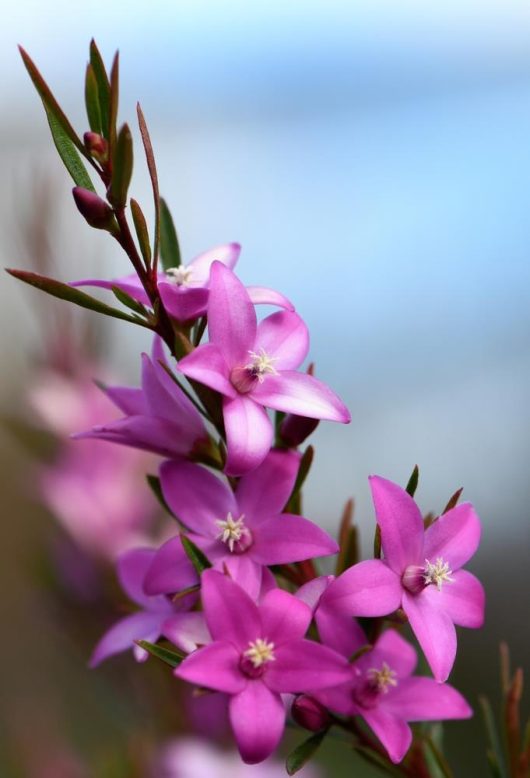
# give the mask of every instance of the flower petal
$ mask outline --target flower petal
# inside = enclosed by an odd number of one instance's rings
[[[294,486],[298,472],[301,456],[296,452],[285,450],[272,450],[258,467],[245,475],[241,478],[236,490],[236,498],[241,511],[246,516],[249,526],[253,526],[263,520],[280,514],[285,506]]]
[[[290,311],[294,311],[294,305],[285,296],[278,292],[269,288],[257,286],[247,286],[246,288],[251,300],[254,305],[260,304],[273,305],[283,308]]]
[[[240,656],[237,650],[229,641],[217,641],[194,651],[174,670],[174,675],[198,686],[231,694],[235,694],[243,690],[246,685],[246,679],[239,669]]]
[[[392,612],[398,608],[401,602],[402,588],[399,577],[382,560],[366,560],[355,565],[344,572],[330,585],[322,597],[320,607],[325,609],[334,608],[353,616],[382,616]]]
[[[98,439],[155,453],[168,457],[180,457],[189,453],[192,443],[183,428],[171,421],[150,416],[130,416],[107,424],[95,427],[90,430],[73,435],[72,439]]]
[[[210,342],[219,346],[229,368],[248,363],[249,350],[253,350],[256,335],[257,323],[254,307],[244,286],[230,269],[216,260],[212,265],[210,279],[210,297],[208,307],[208,327]]]
[[[235,397],[237,393],[229,379],[229,369],[220,347],[212,343],[208,343],[200,346],[178,362],[178,368],[187,378],[195,380],[228,397]]]
[[[443,584],[441,592],[434,586],[428,586],[423,595],[432,602],[433,607],[438,607],[444,610],[456,625],[471,628],[480,628],[484,623],[485,595],[481,582],[473,575],[465,570],[459,570],[451,576],[453,580]]]
[[[211,637],[205,621],[203,613],[195,611],[192,612],[178,613],[166,620],[163,624],[161,630],[162,634],[184,652],[189,653],[204,645],[211,643]]]
[[[332,606],[328,608],[324,605],[323,607],[318,607],[315,614],[315,618],[320,638],[323,643],[347,658],[367,644],[367,637],[355,618]]]
[[[223,640],[231,642],[241,651],[246,650],[249,643],[261,636],[261,621],[257,606],[246,592],[237,584],[229,578],[214,570],[206,570],[202,576],[202,601],[207,625],[214,640]]]
[[[253,529],[254,543],[251,549],[252,558],[263,565],[284,564],[334,554],[339,550],[336,542],[325,531],[305,518],[295,515],[284,514],[266,520]]]
[[[160,634],[161,624],[165,618],[164,614],[141,611],[124,618],[114,624],[103,636],[95,647],[89,662],[89,667],[93,668],[109,657],[133,648],[136,640],[144,639],[154,643]]]
[[[333,711],[349,716],[358,714],[358,709],[354,702],[353,696],[354,682],[354,673],[353,668],[350,664],[350,671],[351,675],[349,682],[336,686],[311,693],[321,704]]]
[[[208,283],[213,262],[218,261],[232,270],[235,266],[241,253],[241,245],[235,242],[219,245],[199,254],[188,264],[188,268],[192,270],[191,281],[194,282]]]
[[[398,683],[397,687],[390,689],[384,699],[385,710],[409,722],[420,721],[440,721],[450,719],[459,719],[468,718],[474,714],[468,703],[458,691],[448,684],[439,684],[434,679],[425,677],[412,677]]]
[[[179,286],[169,281],[159,281],[158,288],[163,305],[167,312],[172,318],[181,323],[190,322],[205,314],[208,306],[209,293],[208,289],[200,287],[195,288],[184,286]]]
[[[309,333],[306,325],[299,315],[293,312],[281,311],[266,317],[258,326],[254,350],[258,353],[261,349],[274,360],[274,368],[281,371],[286,370],[293,370],[299,367],[306,357],[309,349]]]
[[[146,354],[142,354],[142,386],[148,411],[153,417],[161,417],[171,421],[182,430],[182,434],[191,445],[197,438],[207,437],[200,416],[189,400],[160,365],[155,365]]]
[[[160,476],[163,495],[171,509],[187,528],[207,537],[216,537],[219,533],[219,528],[215,521],[225,520],[229,512],[238,519],[238,506],[229,486],[202,466],[189,462],[165,461],[160,468]]]
[[[104,387],[104,392],[115,405],[126,415],[144,415],[148,412],[143,391],[138,388],[118,386]]]
[[[447,561],[452,570],[457,570],[461,567],[473,556],[477,549],[480,541],[481,531],[480,521],[471,503],[462,503],[441,516],[425,531],[424,555],[428,560],[433,561],[440,557]]]
[[[431,598],[435,587],[429,586],[417,595],[412,595],[407,592],[403,594],[403,608],[409,619],[410,625],[424,653],[435,678],[439,682],[445,682],[453,666],[456,653],[456,632],[450,616],[441,608],[434,605]]]
[[[314,613],[317,608],[322,595],[335,578],[332,574],[327,576],[320,576],[308,582],[300,587],[295,594],[295,595],[309,606]]]
[[[69,285],[73,287],[86,286],[92,286],[111,290],[114,286],[123,291],[134,299],[143,304],[151,307],[150,299],[145,291],[141,282],[136,273],[128,275],[117,279],[110,280],[98,279],[85,279],[72,282]]]
[[[151,609],[158,604],[167,603],[165,598],[154,598],[146,595],[143,588],[146,575],[153,561],[156,551],[148,548],[136,548],[125,552],[117,559],[117,576],[121,587],[128,597],[139,606]]]
[[[342,401],[327,385],[310,375],[290,370],[285,370],[276,375],[267,375],[262,383],[256,383],[250,392],[255,400],[263,405],[274,409],[307,417],[349,423],[351,419],[351,415]]]
[[[230,475],[241,475],[259,466],[269,452],[273,439],[273,427],[265,409],[246,396],[238,396],[231,399],[225,397],[223,401],[223,410],[227,441],[227,459],[225,472]]]
[[[238,554],[231,554],[228,552],[221,558],[217,559],[214,566],[221,571],[226,567],[232,579],[249,595],[252,600],[257,601],[259,596],[263,577],[262,573],[263,569],[261,565],[254,560],[248,553]]]
[[[230,699],[229,708],[230,721],[241,757],[246,764],[255,764],[263,761],[274,752],[282,737],[285,724],[285,709],[280,696],[270,691],[261,681],[249,681],[244,690]]]
[[[400,576],[407,566],[423,564],[423,539],[424,533],[422,516],[417,505],[407,492],[395,483],[378,476],[371,476],[369,480],[375,509],[377,522],[381,529],[382,546],[385,558],[390,567]]]
[[[372,709],[361,709],[360,713],[386,749],[390,758],[393,763],[399,763],[405,756],[412,742],[412,735],[411,730],[407,723],[400,717],[388,712],[380,706]]]
[[[278,647],[275,653],[275,661],[270,663],[263,678],[268,687],[274,691],[295,693],[312,691],[338,685],[347,682],[351,677],[351,667],[345,658],[330,648],[309,640],[293,640]]]
[[[198,576],[193,566],[187,556],[182,545],[181,536],[177,535],[164,543],[155,554],[150,565],[147,570],[143,585],[144,590],[147,595],[168,594],[181,591],[198,583]]]
[[[260,609],[263,631],[263,638],[278,646],[289,640],[302,639],[307,631],[312,617],[311,608],[295,596],[283,590],[276,588],[265,595],[260,605]]]

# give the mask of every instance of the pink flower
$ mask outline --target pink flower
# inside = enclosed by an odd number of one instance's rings
[[[158,287],[163,304],[170,316],[181,323],[190,322],[206,313],[209,294],[210,269],[213,262],[218,261],[232,269],[236,264],[242,247],[236,243],[223,244],[198,255],[187,265],[182,264],[158,274]],[[150,306],[150,301],[137,275],[132,274],[125,277],[109,281],[98,279],[88,279],[72,282],[71,286],[94,286],[109,289],[116,286],[142,304]],[[248,292],[254,304],[271,304],[293,311],[292,303],[276,291],[263,287],[248,287]]]
[[[481,584],[472,574],[460,568],[475,554],[480,538],[480,522],[471,504],[463,503],[444,514],[425,530],[420,510],[408,493],[396,484],[373,475],[370,480],[377,520],[380,527],[384,560],[368,560],[353,566],[332,583],[321,598],[318,619],[329,632],[341,613],[356,616],[383,616],[402,606],[437,681],[445,682],[451,670],[456,656],[456,633],[454,625],[475,628],[482,626],[484,618],[484,592]]]
[[[154,339],[152,360],[146,354],[142,354],[142,388],[122,387],[106,387],[104,391],[112,402],[125,414],[124,418],[94,427],[89,431],[76,434],[77,439],[95,438],[154,452],[163,456],[180,457],[187,456],[196,445],[206,442],[208,437],[200,415],[191,402],[167,373],[160,363],[165,361],[163,349],[160,339]]]
[[[240,478],[235,494],[228,484],[200,465],[187,462],[168,461],[162,464],[160,471],[162,490],[169,507],[191,531],[190,539],[201,548],[215,567],[222,570],[226,567],[231,575],[255,600],[262,584],[264,566],[288,563],[335,553],[338,549],[337,543],[321,529],[305,518],[282,512],[295,484],[300,458],[296,452],[273,450],[257,469]],[[173,538],[161,548],[152,567],[149,585],[152,577],[165,575],[165,571],[174,570],[181,543]]]
[[[324,384],[311,376],[296,370],[305,359],[309,346],[309,337],[306,325],[296,313],[289,311],[278,312],[267,317],[258,325],[252,300],[247,291],[230,269],[218,262],[214,262],[211,271],[211,289],[208,310],[208,326],[210,342],[201,346],[180,361],[179,367],[185,375],[223,394],[223,411],[228,449],[226,472],[232,475],[240,475],[259,466],[272,445],[273,429],[265,407],[312,418],[325,419],[346,423],[350,422],[350,414],[340,399]]]
[[[328,647],[303,639],[311,620],[311,609],[294,596],[280,589],[269,591],[259,607],[238,584],[216,571],[206,570],[202,577],[202,599],[206,621],[214,642],[190,654],[175,671],[175,675],[193,684],[230,694],[229,713],[230,721],[243,761],[253,764],[263,761],[275,750],[282,736],[285,720],[285,709],[280,694],[286,692],[295,693],[320,689],[346,682],[351,672],[347,660]]]
[[[89,663],[90,667],[94,667],[111,656],[132,648],[137,661],[143,661],[148,658],[148,653],[135,644],[135,640],[146,640],[150,642],[156,642],[167,626],[173,636],[173,641],[178,645],[183,645],[184,650],[192,650],[196,647],[195,643],[187,641],[189,626],[195,627],[194,614],[186,613],[196,600],[198,595],[189,595],[174,602],[163,595],[146,596],[143,586],[145,577],[154,557],[154,549],[141,548],[128,551],[119,558],[117,564],[117,573],[120,585],[131,601],[140,606],[140,610],[120,620],[106,632],[96,646]],[[187,576],[181,575],[187,586],[191,586],[198,581],[194,568],[189,562],[186,570]]]
[[[392,762],[397,763],[403,759],[411,744],[412,734],[408,722],[469,718],[473,713],[465,699],[450,685],[437,683],[434,679],[412,675],[417,662],[415,650],[395,631],[389,628],[377,641],[372,650],[360,656],[350,667],[350,678],[348,682],[335,688],[318,692],[314,695],[320,702],[336,712],[349,716],[356,715],[362,716],[386,749]]]

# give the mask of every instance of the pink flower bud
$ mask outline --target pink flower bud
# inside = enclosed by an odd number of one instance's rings
[[[97,229],[107,230],[115,234],[117,227],[113,212],[109,205],[95,193],[81,187],[73,187],[73,196],[78,209],[89,225]]]
[[[320,420],[288,413],[281,423],[279,432],[281,440],[289,447],[295,447],[299,445],[315,430]]]
[[[101,162],[107,161],[108,157],[108,143],[102,136],[94,132],[86,132],[83,137],[84,143],[87,150],[95,159]]]
[[[301,695],[296,697],[292,705],[291,712],[294,721],[307,730],[314,732],[320,731],[328,726],[330,722],[330,717],[328,712],[317,700],[310,696],[306,695]]]

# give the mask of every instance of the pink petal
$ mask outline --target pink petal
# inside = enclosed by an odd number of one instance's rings
[[[240,480],[236,490],[236,498],[241,511],[247,517],[249,525],[253,526],[263,520],[280,514],[284,508],[295,484],[300,462],[300,454],[292,451],[272,450],[258,467],[250,472],[245,474]]]
[[[244,286],[230,269],[219,262],[214,262],[211,269],[210,284],[211,289],[208,310],[208,327],[210,342],[219,346],[229,367],[247,364],[249,359],[249,351],[253,349],[256,335],[257,324],[255,310]]]
[[[260,593],[262,582],[262,566],[253,559],[248,553],[238,554],[231,554],[228,552],[221,558],[217,559],[215,565],[216,569],[222,570],[226,567],[231,577],[249,596],[252,600],[257,601]]]
[[[406,491],[396,484],[378,476],[371,476],[369,480],[375,509],[377,522],[381,529],[382,546],[385,558],[389,565],[398,575],[402,574],[407,566],[423,564],[423,519],[418,507],[414,501]]]
[[[338,608],[344,613],[357,616],[381,616],[389,614],[398,608],[401,602],[402,588],[399,577],[382,560],[366,560],[355,565],[344,572],[330,585],[322,597],[320,607],[325,609]]]
[[[431,599],[433,587],[429,586],[417,595],[412,595],[407,592],[403,593],[403,608],[409,619],[410,625],[424,653],[435,678],[439,682],[445,682],[453,666],[456,653],[456,632],[452,621],[449,615],[439,607],[434,606]]]
[[[146,595],[143,588],[146,575],[152,563],[156,553],[154,549],[144,548],[137,548],[125,552],[118,558],[117,565],[117,574],[120,585],[123,590],[132,601],[139,605],[148,609],[152,609],[167,603],[166,599],[162,597],[158,597],[154,598]]]
[[[231,643],[224,641],[218,641],[205,646],[191,653],[174,671],[175,676],[199,686],[231,694],[236,694],[244,689],[247,682],[245,677],[239,669],[240,656],[237,650]]]
[[[72,282],[68,285],[75,287],[84,286],[90,286],[108,289],[111,290],[114,285],[139,302],[150,307],[151,305],[149,298],[145,291],[141,282],[137,275],[134,273],[127,276],[113,280],[91,279],[85,279]]]
[[[275,651],[275,661],[269,663],[263,678],[268,687],[274,691],[295,693],[308,692],[338,685],[351,679],[351,667],[345,658],[330,648],[309,640],[293,640],[278,647]]]
[[[142,390],[137,388],[117,386],[113,386],[104,388],[105,393],[114,404],[126,415],[145,415],[147,411],[147,407],[145,402],[145,398]]]
[[[249,643],[261,636],[261,621],[257,606],[250,597],[242,588],[229,578],[213,570],[206,570],[202,576],[202,597],[205,616],[208,627],[214,640],[223,640],[231,642],[241,651],[246,650]]]
[[[205,621],[203,613],[195,611],[191,612],[178,613],[170,617],[163,623],[161,631],[164,636],[184,652],[189,653],[194,651],[199,647],[211,643],[211,637]]]
[[[283,514],[278,517],[266,520],[253,529],[254,543],[250,552],[256,561],[265,565],[284,564],[334,554],[339,550],[336,542],[321,528],[304,518],[299,516],[288,514]]]
[[[146,354],[142,354],[142,386],[148,411],[153,417],[161,417],[172,422],[182,430],[182,435],[191,443],[200,437],[205,438],[206,434],[200,416],[189,400],[160,365],[154,365]],[[166,380],[161,380],[162,374]]]
[[[397,763],[401,762],[410,747],[412,740],[412,734],[409,726],[402,718],[388,712],[381,707],[377,707],[372,709],[363,709],[360,711],[362,716],[381,742],[387,751],[390,758],[393,763]]]
[[[285,709],[280,696],[271,692],[260,680],[249,681],[244,690],[230,699],[229,708],[230,720],[240,754],[244,762],[248,764],[255,764],[263,761],[275,751],[282,737],[285,723]]]
[[[327,576],[321,576],[314,579],[301,586],[297,591],[295,595],[309,606],[314,614],[318,606],[322,595],[335,578],[332,574]]]
[[[145,576],[143,587],[146,595],[167,594],[181,591],[198,583],[198,576],[193,566],[189,560],[183,548],[180,535],[177,535],[162,545],[155,554]]]
[[[95,427],[91,430],[73,435],[73,439],[97,439],[104,440],[118,444],[153,452],[168,457],[178,457],[188,454],[193,443],[186,431],[180,426],[172,421],[148,416],[129,416],[129,417]]]
[[[454,571],[459,569],[473,556],[479,545],[481,533],[480,521],[471,503],[462,503],[438,518],[425,532],[424,557],[430,561],[435,561],[439,556],[449,563],[450,568]]]
[[[294,311],[294,305],[282,294],[274,290],[265,287],[255,286],[247,286],[246,288],[253,305],[259,304],[274,305],[290,311]]]
[[[256,401],[267,407],[282,411],[312,418],[322,419],[346,423],[350,422],[351,416],[347,408],[337,395],[325,384],[310,375],[289,370],[285,370],[276,375],[267,375],[262,383],[256,383],[251,391],[252,396]]]
[[[461,694],[448,684],[439,684],[433,679],[425,677],[413,677],[398,683],[397,687],[391,689],[381,702],[385,710],[409,722],[420,721],[440,721],[450,719],[463,719],[472,716],[472,710]]]
[[[183,323],[193,321],[206,313],[208,303],[209,293],[208,289],[200,287],[196,288],[183,286],[179,286],[169,281],[159,281],[158,288],[163,305],[169,315],[177,321]]]
[[[220,531],[215,521],[225,520],[229,512],[235,518],[239,518],[238,507],[232,492],[228,485],[202,466],[189,462],[166,461],[160,467],[161,488],[169,506],[182,523],[191,530],[207,537],[216,537]]]
[[[331,710],[346,716],[356,715],[358,711],[353,699],[354,677],[352,666],[350,664],[350,677],[349,682],[327,689],[320,690],[312,694],[320,703]]]
[[[315,618],[320,638],[323,643],[348,658],[362,647],[367,644],[367,638],[357,621],[351,616],[336,608],[331,603],[331,607],[317,607]]]
[[[191,278],[192,282],[197,281],[207,284],[209,280],[210,273],[213,262],[218,261],[232,270],[235,266],[241,253],[241,245],[235,242],[219,245],[197,255],[187,266],[192,270],[192,274]]]
[[[140,611],[117,622],[107,631],[96,645],[89,662],[89,667],[93,668],[109,657],[133,648],[136,640],[144,639],[155,643],[160,634],[161,623],[164,619],[164,614]]]
[[[306,325],[299,315],[293,312],[281,311],[266,317],[258,326],[254,350],[258,353],[261,349],[274,360],[274,368],[279,371],[295,369],[299,367],[306,357],[309,349],[309,333]]]
[[[437,607],[445,611],[454,623],[460,626],[471,628],[479,628],[484,624],[485,594],[482,585],[478,579],[466,570],[460,570],[452,574],[453,581],[444,583],[440,592],[435,586],[428,586],[423,592],[423,596],[430,601],[433,607]]]
[[[260,606],[264,638],[278,646],[289,640],[302,639],[307,631],[312,617],[311,609],[306,604],[296,597],[283,590],[276,588],[265,595]]]
[[[395,671],[400,679],[406,679],[412,674],[417,664],[417,655],[415,650],[412,645],[405,640],[396,630],[390,628],[384,631],[377,641],[369,655],[371,666],[380,667],[385,661],[391,669]]]
[[[225,398],[223,402],[223,410],[225,427],[227,439],[227,459],[225,471],[228,475],[241,475],[259,466],[269,452],[273,439],[273,428],[265,410],[247,396],[238,396],[231,399]]]
[[[188,378],[203,384],[228,397],[235,397],[237,393],[229,379],[229,369],[220,347],[211,343],[207,343],[197,348],[179,362],[179,370]]]

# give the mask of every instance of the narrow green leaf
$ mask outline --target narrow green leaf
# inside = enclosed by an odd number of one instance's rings
[[[461,487],[452,495],[447,504],[442,512],[442,515],[446,513],[457,505],[459,499],[463,491],[463,487]]]
[[[428,764],[431,778],[453,778],[453,774],[450,767],[442,753],[430,737],[426,737],[424,740],[425,747],[424,752],[427,763]]]
[[[296,480],[293,489],[286,506],[285,511],[288,512],[295,512],[297,499],[310,470],[314,456],[314,448],[310,444],[306,449],[301,459]]]
[[[358,540],[356,527],[353,526],[353,519],[354,503],[353,499],[349,499],[346,503],[342,514],[338,538],[339,548],[339,552],[337,558],[335,574],[339,575],[355,563],[357,554],[357,544]]]
[[[313,757],[324,740],[327,734],[327,729],[313,734],[292,751],[287,758],[286,763],[286,772],[291,776],[295,774],[307,764],[309,760]]]
[[[177,234],[172,217],[166,202],[163,198],[160,198],[160,252],[163,268],[166,270],[170,268],[177,267],[181,264],[181,254]]]
[[[133,145],[131,132],[127,124],[124,124],[119,133],[112,155],[112,177],[108,197],[109,200],[114,206],[122,208],[126,205],[128,191],[132,175],[133,165]]]
[[[398,767],[393,765],[391,762],[374,750],[368,747],[360,745],[356,745],[354,750],[370,764],[378,767],[384,771],[388,775],[398,778],[403,778],[403,772]]]
[[[65,133],[81,153],[88,158],[88,155],[81,140],[78,136],[64,113],[32,60],[22,47],[19,46],[20,53],[27,71],[48,113],[52,114],[63,129]]]
[[[111,289],[116,298],[124,305],[132,310],[141,316],[146,317],[148,316],[148,312],[144,306],[121,289],[114,285]]]
[[[85,102],[88,120],[91,131],[95,133],[102,134],[102,126],[98,92],[98,87],[97,82],[92,65],[89,63],[86,68],[85,87]]]
[[[157,169],[150,137],[143,113],[139,103],[138,102],[137,107],[138,122],[146,157],[148,169],[151,181],[153,193],[155,213],[154,245],[153,249],[153,268],[155,275],[157,271],[160,236],[160,199]]]
[[[137,645],[164,662],[173,668],[178,666],[187,656],[183,653],[174,649],[170,649],[150,642],[145,640],[138,640],[135,641]]]
[[[76,185],[89,190],[95,193],[95,188],[87,172],[75,147],[54,114],[45,107],[46,113],[53,140],[60,157]]]
[[[26,283],[51,295],[75,304],[81,307],[115,318],[141,325],[150,329],[149,325],[143,320],[107,305],[74,287],[56,280],[48,278],[32,272],[13,269],[6,269],[7,272],[14,277]]]
[[[479,696],[479,700],[484,722],[490,745],[490,767],[496,766],[497,773],[500,778],[509,778],[506,768],[500,739],[498,733],[492,709],[489,700],[484,696]]]
[[[415,465],[406,487],[407,493],[413,498],[418,485],[419,477],[419,470],[418,465]]]
[[[147,225],[145,217],[137,201],[131,198],[130,204],[134,225],[140,248],[146,267],[149,268],[151,261],[151,250]]]
[[[185,535],[181,534],[180,537],[185,552],[195,568],[195,569],[199,575],[205,570],[212,567],[212,565],[202,551]]]
[[[200,584],[195,584],[197,585],[190,586],[176,593],[172,597],[172,601],[177,602],[190,594],[199,592],[201,587],[200,588]]]
[[[99,110],[101,118],[101,125],[102,135],[108,140],[109,113],[110,99],[110,85],[104,64],[100,53],[93,38],[90,45],[90,61],[97,85],[97,90],[99,106]]]
[[[381,559],[381,528],[377,523],[374,538],[374,549],[373,551],[375,559]]]
[[[112,158],[116,141],[118,107],[119,99],[119,52],[116,52],[111,68],[110,79],[109,115],[108,120],[108,137],[110,154]]]
[[[147,482],[153,493],[156,498],[163,509],[180,523],[178,518],[171,509],[167,503],[163,494],[159,477],[151,474],[148,474],[146,477]]]

